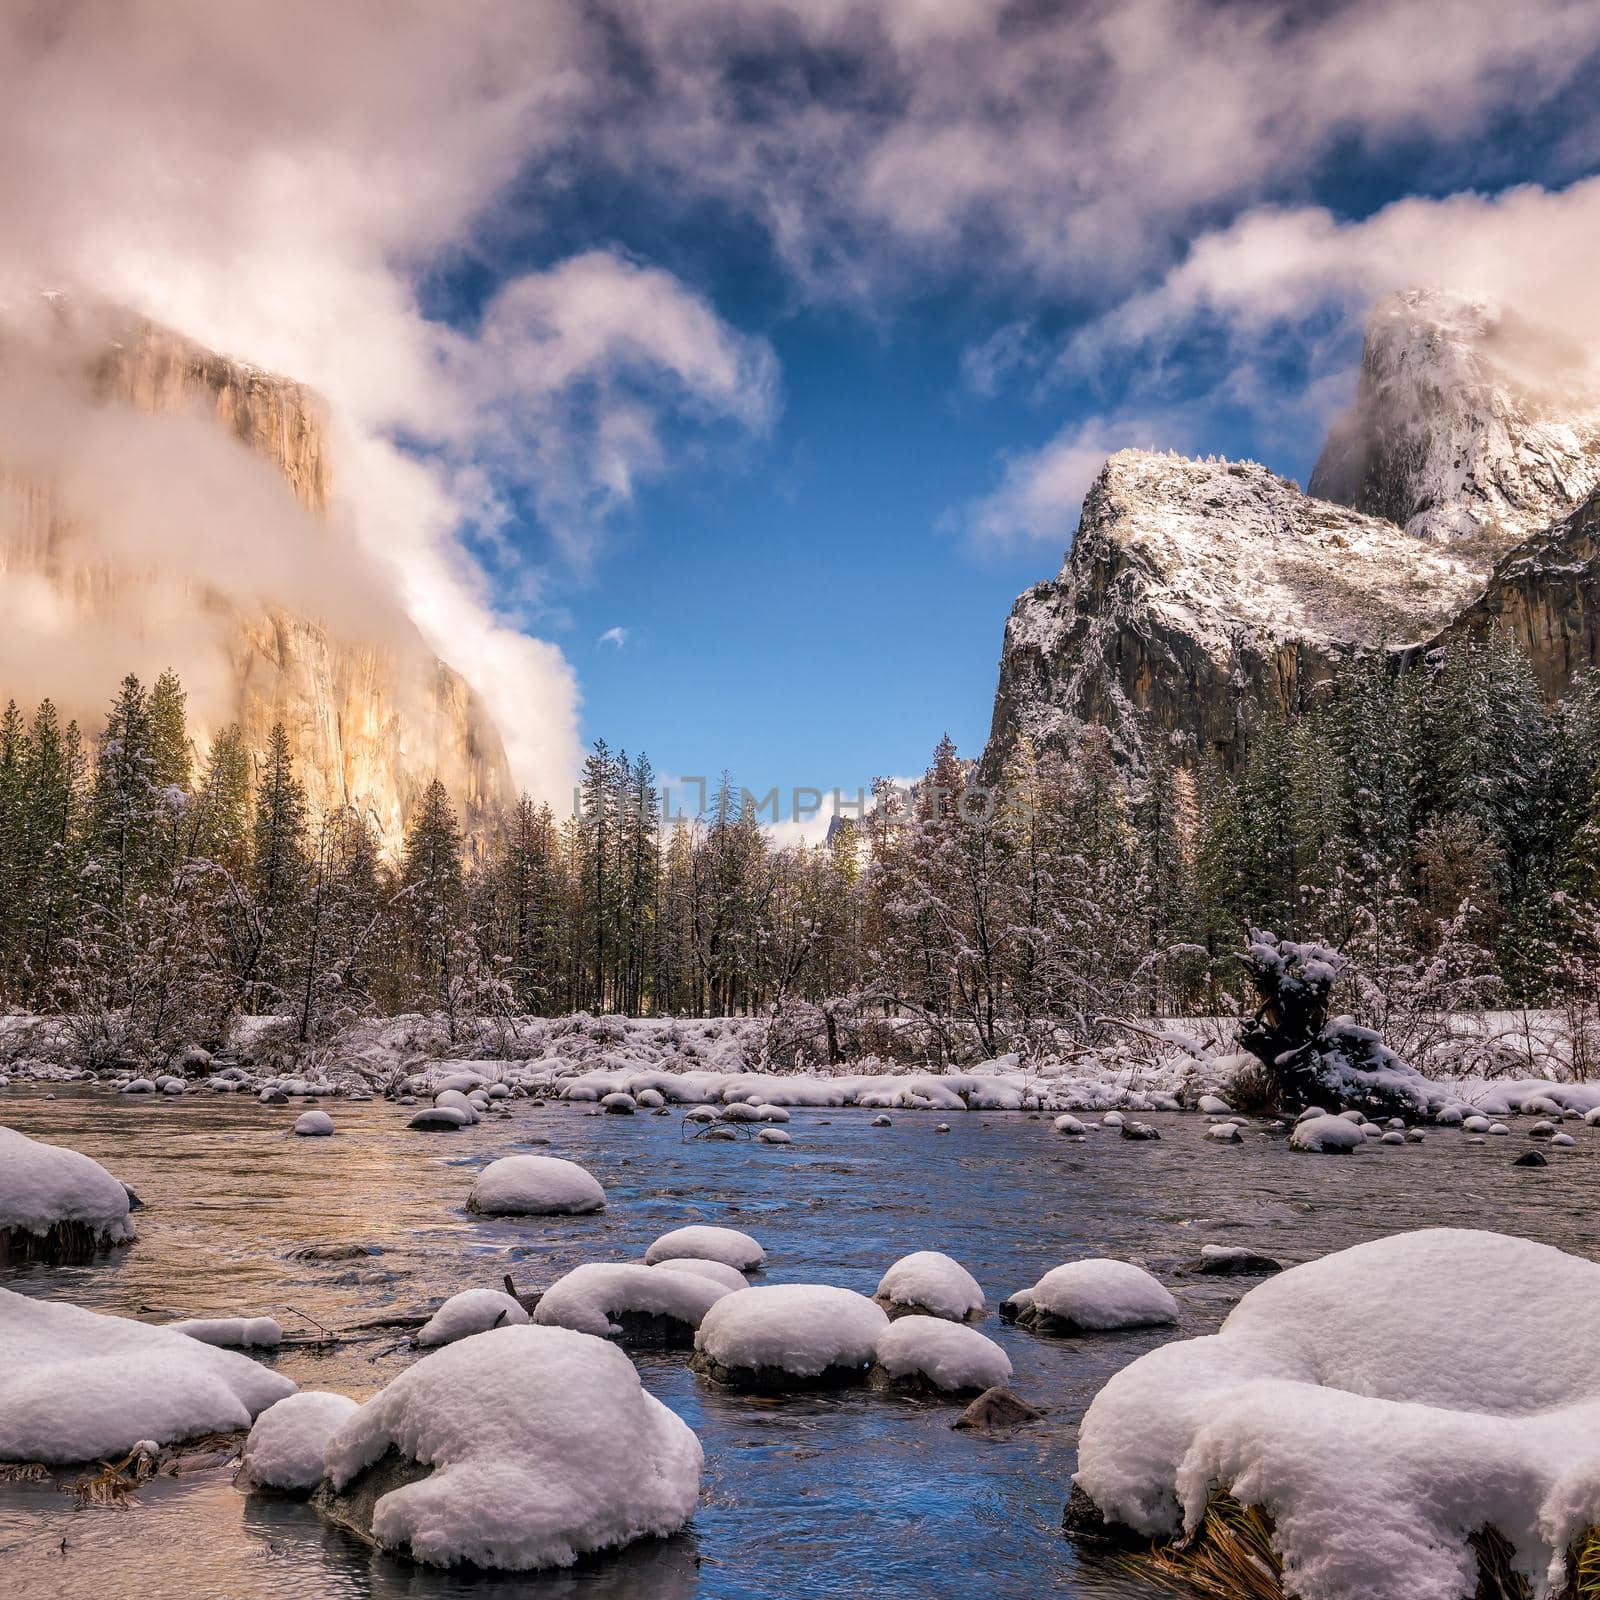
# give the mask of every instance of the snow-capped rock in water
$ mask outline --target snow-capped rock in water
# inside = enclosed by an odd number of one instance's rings
[[[94,1160],[75,1151],[31,1139],[14,1129],[0,1127],[0,1268],[13,1261],[75,1262],[90,1259],[96,1251],[127,1243],[136,1238],[136,1225],[130,1215],[130,1194],[124,1185]]]
[[[385,1549],[404,1552],[420,1562],[521,1570],[570,1565],[582,1555],[676,1532],[694,1514],[703,1460],[698,1438],[680,1419],[642,1388],[631,1360],[607,1341],[558,1327],[505,1327],[462,1340],[412,1366],[342,1423],[328,1441],[324,1458],[329,1482],[316,1497],[320,1510]]]
[[[579,1164],[561,1158],[527,1155],[503,1157],[489,1164],[474,1181],[467,1203],[470,1210],[489,1215],[532,1215],[593,1213],[605,1209],[605,1193],[599,1182]]]
[[[967,1270],[948,1255],[933,1251],[918,1251],[901,1258],[887,1270],[877,1288],[875,1297],[893,1317],[909,1311],[960,1322],[983,1311],[985,1302],[981,1287]]]
[[[541,1297],[534,1314],[536,1324],[564,1327],[600,1337],[614,1337],[630,1343],[688,1347],[709,1308],[735,1288],[698,1273],[675,1270],[675,1261],[652,1265],[591,1263],[578,1266],[556,1281]]]
[[[1298,1122],[1291,1133],[1289,1144],[1292,1149],[1316,1153],[1342,1154],[1363,1147],[1366,1141],[1361,1126],[1341,1117],[1321,1116]]]
[[[737,1230],[711,1225],[690,1225],[666,1233],[652,1242],[645,1254],[646,1263],[652,1265],[683,1257],[720,1262],[742,1273],[758,1270],[765,1261],[765,1251],[754,1238]]]
[[[1090,1259],[1061,1265],[1046,1273],[1033,1287],[1010,1296],[1000,1307],[1002,1318],[1039,1332],[1068,1335],[1174,1323],[1178,1320],[1178,1306],[1169,1291],[1151,1274],[1131,1263],[1107,1259]]]
[[[1416,538],[1481,544],[1496,554],[1562,516],[1600,483],[1600,402],[1585,372],[1585,352],[1482,298],[1449,290],[1427,289],[1393,293],[1373,310],[1366,329],[1357,400],[1334,426],[1310,479],[1310,493],[1395,522]]]
[[[432,1106],[420,1110],[409,1119],[408,1126],[413,1129],[432,1132],[455,1131],[476,1121],[474,1114],[455,1106]]]
[[[324,1452],[329,1437],[357,1408],[357,1402],[341,1394],[307,1391],[288,1396],[263,1410],[252,1426],[243,1452],[242,1473],[245,1486],[294,1493],[310,1493],[324,1477]]]
[[[647,1265],[653,1270],[685,1272],[700,1277],[729,1289],[741,1289],[749,1286],[744,1274],[722,1262],[696,1258],[671,1256]]]
[[[486,1288],[472,1288],[450,1296],[416,1334],[416,1343],[423,1347],[439,1347],[501,1326],[524,1325],[530,1321],[529,1314],[519,1301],[503,1291]]]
[[[190,1319],[181,1320],[166,1325],[169,1329],[206,1344],[222,1348],[274,1348],[280,1344],[283,1336],[280,1324],[270,1316]]]
[[[694,1369],[716,1380],[740,1388],[769,1391],[838,1385],[863,1380],[873,1362],[878,1339],[890,1323],[884,1311],[867,1297],[839,1287],[805,1284],[753,1287],[724,1296],[706,1313],[695,1339]]]
[[[972,1328],[960,1326],[940,1317],[913,1315],[895,1319],[879,1337],[876,1346],[876,1362],[891,1388],[931,1388],[940,1392],[961,1395],[977,1393],[1010,1381],[1012,1362],[1000,1346]]]
[[[293,1134],[310,1137],[329,1136],[334,1133],[334,1125],[330,1116],[325,1111],[313,1110],[302,1114],[293,1125]]]
[[[1161,1541],[1199,1527],[1211,1492],[1223,1489],[1266,1512],[1294,1594],[1302,1600],[1458,1600],[1477,1591],[1479,1571],[1467,1537],[1487,1526],[1509,1543],[1534,1596],[1562,1591],[1560,1568],[1572,1539],[1600,1521],[1600,1371],[1593,1358],[1591,1331],[1600,1319],[1600,1266],[1547,1246],[1485,1232],[1429,1229],[1363,1244],[1285,1272],[1248,1292],[1215,1335],[1167,1345],[1128,1365],[1099,1392],[1082,1423],[1077,1484],[1104,1519]]]
[[[1078,535],[1059,575],[1021,595],[1007,620],[991,732],[982,767],[985,780],[997,781],[1004,762],[1024,735],[1038,747],[1073,752],[1086,724],[1103,724],[1116,749],[1137,758],[1150,727],[1169,737],[1189,757],[1234,755],[1242,699],[1262,713],[1291,711],[1353,649],[1427,640],[1479,591],[1489,561],[1411,537],[1391,523],[1306,495],[1262,465],[1128,450],[1110,457],[1085,499]]]
[[[263,1408],[296,1391],[296,1384],[246,1356],[213,1347],[170,1329],[97,1313],[65,1303],[40,1301],[0,1288],[0,1461],[39,1461],[64,1465],[126,1454],[143,1440],[166,1444],[210,1432],[244,1428]]]

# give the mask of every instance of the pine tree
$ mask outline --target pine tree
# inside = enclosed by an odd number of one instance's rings
[[[458,1011],[455,983],[461,976],[462,957],[461,942],[464,905],[463,840],[454,808],[442,782],[436,778],[427,786],[407,828],[401,877],[408,975],[413,1003],[446,1014],[454,1038]]]

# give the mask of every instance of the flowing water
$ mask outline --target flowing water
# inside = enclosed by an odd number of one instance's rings
[[[26,1268],[6,1286],[146,1320],[239,1313],[276,1315],[287,1331],[344,1330],[476,1286],[539,1288],[582,1260],[635,1260],[659,1232],[700,1220],[753,1232],[769,1252],[764,1281],[825,1281],[871,1293],[886,1265],[912,1249],[940,1249],[963,1261],[995,1303],[1062,1261],[1097,1253],[1141,1261],[1177,1293],[1181,1328],[1071,1340],[1042,1339],[987,1317],[979,1326],[1011,1354],[1016,1392],[1047,1409],[1045,1420],[995,1438],[949,1428],[959,1407],[857,1391],[764,1402],[717,1392],[688,1371],[681,1353],[638,1356],[645,1385],[696,1429],[707,1454],[701,1506],[688,1532],[558,1574],[502,1578],[433,1571],[373,1554],[299,1503],[242,1496],[225,1468],[154,1481],[122,1508],[80,1507],[55,1485],[0,1486],[0,1597],[442,1599],[483,1591],[498,1600],[686,1600],[690,1597],[983,1596],[1131,1600],[1153,1592],[1076,1551],[1058,1532],[1083,1411],[1110,1374],[1159,1342],[1213,1330],[1250,1282],[1184,1274],[1204,1242],[1246,1244],[1291,1263],[1417,1225],[1487,1226],[1597,1257],[1595,1135],[1538,1171],[1511,1167],[1525,1136],[1472,1145],[1457,1131],[1431,1131],[1421,1146],[1369,1148],[1344,1159],[1290,1153],[1282,1140],[1253,1133],[1237,1148],[1206,1140],[1199,1117],[1155,1116],[1161,1143],[1125,1142],[1108,1130],[1073,1143],[1023,1114],[964,1114],[940,1135],[935,1113],[899,1113],[885,1130],[859,1110],[794,1110],[789,1147],[685,1140],[678,1116],[597,1116],[588,1108],[513,1100],[511,1113],[446,1136],[415,1133],[392,1104],[330,1102],[335,1138],[289,1137],[296,1111],[218,1095],[174,1101],[15,1086],[0,1093],[0,1122],[94,1155],[142,1196],[138,1242],[82,1268]],[[543,1151],[579,1160],[606,1185],[609,1208],[593,1218],[481,1219],[463,1209],[473,1173],[497,1155]],[[393,1332],[323,1348],[285,1347],[274,1363],[303,1386],[367,1397],[416,1357]],[[304,1261],[308,1246],[363,1244],[359,1260]]]

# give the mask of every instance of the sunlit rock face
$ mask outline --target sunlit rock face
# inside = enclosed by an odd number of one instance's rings
[[[1180,765],[1210,756],[1231,764],[1263,712],[1300,710],[1341,659],[1357,649],[1393,648],[1428,638],[1480,589],[1485,568],[1473,559],[1408,536],[1393,524],[1309,496],[1261,465],[1126,450],[1109,459],[1085,500],[1079,532],[1060,575],[1020,596],[1007,622],[985,774],[995,778],[1020,737],[1043,749],[1070,750],[1090,722],[1106,727],[1119,754],[1138,765],[1152,736],[1166,741]]]
[[[1589,354],[1477,297],[1440,290],[1412,290],[1389,296],[1373,311],[1366,333],[1356,402],[1334,426],[1310,480],[1310,493],[1392,521],[1416,537],[1480,546],[1491,558],[1563,516],[1600,483],[1600,411]]]
[[[1513,548],[1497,566],[1482,594],[1461,612],[1434,644],[1500,631],[1514,639],[1528,655],[1543,689],[1552,700],[1565,694],[1579,674],[1600,669],[1600,494],[1597,490],[1567,517]]]
[[[52,684],[48,690],[92,732],[123,670],[175,666],[191,691],[191,722],[201,742],[227,722],[237,721],[250,748],[262,750],[273,722],[283,722],[314,808],[357,807],[376,824],[388,849],[397,845],[411,807],[435,775],[446,783],[469,829],[481,833],[494,809],[511,798],[511,780],[501,739],[474,690],[431,652],[394,600],[373,595],[368,630],[355,559],[343,561],[338,619],[320,613],[317,551],[296,553],[285,576],[292,603],[257,579],[247,595],[220,567],[209,571],[204,531],[175,550],[162,547],[158,506],[154,535],[135,548],[94,538],[79,504],[55,482],[15,470],[15,455],[0,434],[0,541],[0,578],[36,617],[42,613],[69,655],[74,641],[105,666],[92,685]],[[311,521],[316,539],[352,539],[339,524],[326,422],[314,395],[301,385],[212,353],[166,330],[122,319],[68,345],[62,358],[87,363],[86,390],[93,404],[148,414],[203,416],[277,471],[293,493],[283,501],[285,521]],[[231,514],[225,502],[214,507],[219,522]],[[119,638],[133,659],[116,660]],[[16,689],[0,682],[0,700]]]

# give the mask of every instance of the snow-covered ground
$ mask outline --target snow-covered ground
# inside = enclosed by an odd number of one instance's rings
[[[186,1078],[170,1072],[89,1074],[75,1066],[59,1019],[0,1016],[0,1097],[6,1076],[18,1081],[93,1081],[123,1092],[412,1097],[417,1117],[470,1121],[485,1110],[463,1091],[510,1092],[596,1103],[623,1094],[643,1113],[664,1105],[740,1106],[734,1117],[781,1122],[786,1107],[858,1107],[875,1110],[1095,1112],[1212,1109],[1212,1096],[1227,1101],[1237,1074],[1254,1063],[1236,1050],[1234,1018],[1130,1021],[1107,1028],[1108,1040],[1094,1049],[1070,1048],[1026,1059],[1011,1053],[946,1071],[906,1064],[902,1052],[797,1072],[775,1067],[768,1058],[768,1022],[762,1018],[684,1020],[578,1015],[524,1019],[464,1031],[452,1042],[441,1018],[414,1016],[363,1021],[336,1047],[297,1058],[291,1071],[272,1043],[273,1019],[243,1018],[228,1058],[189,1052]],[[1433,1030],[1419,1060],[1427,1116],[1455,1105],[1500,1118],[1535,1100],[1580,1115],[1600,1104],[1600,1083],[1570,1082],[1564,1017],[1554,1012],[1490,1012],[1455,1015]]]

